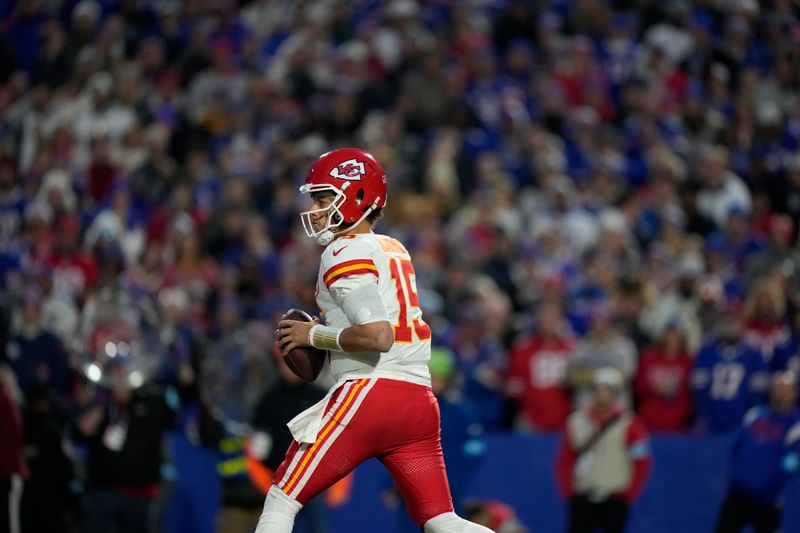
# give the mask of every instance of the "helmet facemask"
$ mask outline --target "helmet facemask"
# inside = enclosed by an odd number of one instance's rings
[[[351,184],[347,183],[340,189],[329,184],[311,185],[302,185],[299,192],[306,194],[322,193],[326,192],[334,194],[332,202],[325,208],[308,210],[299,214],[306,234],[322,246],[326,246],[332,242],[337,235],[344,233],[350,229],[359,225],[372,212],[377,208],[381,198],[377,197],[370,206],[366,209],[358,220],[337,231],[333,228],[339,228],[346,219],[339,208],[348,199],[344,191]],[[327,214],[327,219],[324,227],[318,231],[314,230],[312,216]]]
[[[318,185],[303,185],[300,189],[300,193],[309,194],[328,192],[334,195],[334,199],[327,207],[305,211],[300,214],[302,224],[306,234],[317,242],[320,246],[325,246],[332,242],[338,232],[332,231],[343,223],[344,217],[339,208],[346,199],[344,191],[328,184],[322,184]],[[327,214],[327,218],[324,227],[318,231],[314,229],[313,221],[313,217]]]

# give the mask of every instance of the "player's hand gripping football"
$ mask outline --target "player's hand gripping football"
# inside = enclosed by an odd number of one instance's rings
[[[320,323],[318,318],[314,317],[312,322],[305,322],[294,320],[287,320],[284,314],[275,333],[276,344],[281,352],[281,355],[285,356],[294,348],[311,346],[309,342],[309,331],[315,325]]]

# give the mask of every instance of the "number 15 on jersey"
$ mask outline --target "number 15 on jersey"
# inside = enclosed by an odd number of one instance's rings
[[[399,307],[398,319],[394,326],[395,343],[410,343],[414,342],[413,335],[420,341],[429,341],[431,337],[430,327],[423,321],[416,286],[414,269],[410,260],[394,257],[389,260],[391,277],[395,284],[397,300]]]

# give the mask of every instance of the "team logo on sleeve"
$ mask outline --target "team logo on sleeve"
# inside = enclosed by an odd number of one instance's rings
[[[329,174],[334,178],[355,181],[361,181],[361,176],[366,174],[365,164],[364,163],[353,158],[340,163],[331,170]]]

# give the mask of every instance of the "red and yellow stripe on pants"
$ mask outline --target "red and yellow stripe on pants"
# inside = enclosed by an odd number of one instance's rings
[[[346,425],[352,418],[369,390],[374,384],[374,380],[361,379],[356,381],[348,382],[344,385],[336,400],[325,416],[322,428],[313,444],[293,445],[289,453],[295,452],[292,458],[287,457],[288,466],[285,473],[278,472],[275,477],[279,479],[276,485],[289,496],[296,497],[302,490],[330,447],[343,431]]]

